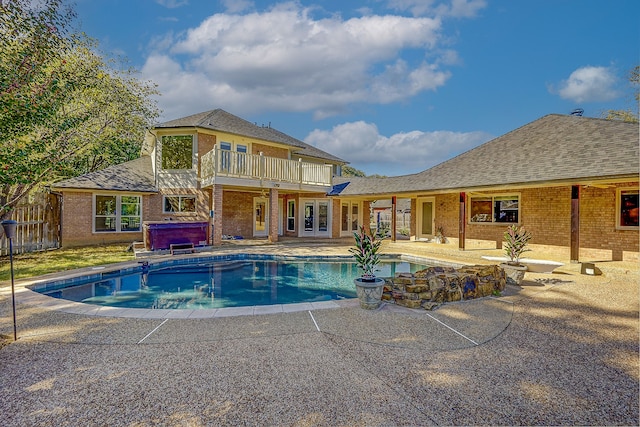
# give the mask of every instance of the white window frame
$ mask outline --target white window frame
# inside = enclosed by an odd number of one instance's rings
[[[288,200],[287,203],[287,223],[286,230],[289,232],[293,232],[295,231],[296,221],[296,213],[295,200]],[[293,221],[293,227],[289,228],[290,221]]]
[[[167,134],[159,136],[160,142],[160,146],[159,165],[159,169],[170,172],[192,171],[197,170],[197,141],[196,135],[187,133],[185,134]],[[191,145],[191,163],[191,167],[186,169],[165,169],[163,166],[163,155],[164,143],[163,139],[166,137],[191,137],[192,140]]]
[[[162,214],[197,214],[198,209],[197,205],[198,199],[197,195],[193,194],[169,194],[163,195],[162,204]],[[169,211],[165,210],[166,201],[167,197],[178,198],[178,206],[181,207],[182,205],[182,200],[188,198],[194,200],[194,211],[185,211],[181,210],[173,211]]]
[[[626,188],[618,188],[616,192],[616,230],[631,230],[638,231],[640,226],[625,226],[621,225],[622,213],[622,204],[621,206],[622,198],[622,192],[628,192],[632,193],[639,194],[639,189],[636,187],[630,187]]]
[[[112,233],[141,233],[142,228],[143,196],[135,194],[118,194],[94,193],[92,199],[92,232],[97,234]],[[137,230],[122,230],[122,197],[137,197],[139,201],[139,216],[137,216],[139,226]],[[96,209],[97,203],[96,201],[97,197],[115,197],[116,201],[115,215],[96,215]],[[115,217],[115,230],[96,230],[96,219],[99,217]],[[132,215],[125,215],[125,217],[137,217]]]
[[[503,193],[476,195],[470,195],[467,210],[467,223],[471,225],[513,225],[511,224],[519,225],[521,222],[521,204],[522,202],[521,193],[513,192]],[[517,215],[517,222],[509,222],[495,221],[495,205],[496,199],[505,197],[514,198],[518,200]],[[490,221],[473,221],[472,214],[472,203],[473,199],[491,199],[491,206]]]

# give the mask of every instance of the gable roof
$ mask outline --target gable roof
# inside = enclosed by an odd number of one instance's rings
[[[134,160],[120,164],[111,166],[99,171],[86,174],[52,184],[52,188],[59,190],[72,189],[95,190],[129,191],[131,192],[154,193],[158,192],[155,186],[151,157],[144,156]]]
[[[221,109],[216,109],[165,122],[155,126],[156,129],[192,127],[220,131],[250,137],[289,146],[293,148],[295,153],[304,156],[312,157],[339,163],[349,163],[344,160],[330,154],[270,127],[259,126],[255,124],[229,113]]]
[[[575,116],[551,114],[534,121],[420,173],[388,178],[337,178],[334,184],[350,183],[339,195],[392,194],[425,191],[461,191],[481,187],[530,185],[607,179],[628,177],[637,180],[640,172],[639,159],[639,124]]]

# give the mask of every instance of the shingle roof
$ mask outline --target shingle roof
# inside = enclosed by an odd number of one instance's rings
[[[51,187],[57,190],[72,189],[101,190],[109,190],[139,192],[157,192],[154,181],[151,158],[148,156],[144,156],[137,159],[127,162],[109,167],[102,170],[90,173],[77,177],[55,183]]]
[[[340,163],[347,163],[346,161],[323,151],[270,127],[259,126],[227,112],[221,109],[216,109],[161,123],[154,128],[169,128],[196,127],[226,132],[255,138],[286,145],[291,147],[295,147],[295,152],[300,155],[322,159]]]
[[[337,178],[335,184],[351,182],[340,194],[349,195],[390,194],[408,192],[447,190],[451,191],[495,186],[516,185],[624,177],[637,177],[640,172],[639,159],[639,128],[637,124],[583,117],[552,114],[543,117],[440,164],[417,174],[386,178]]]

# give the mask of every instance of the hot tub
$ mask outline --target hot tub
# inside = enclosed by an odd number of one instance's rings
[[[146,250],[158,250],[169,249],[171,244],[180,244],[191,243],[194,247],[199,246],[206,246],[208,241],[208,222],[177,222],[173,221],[169,222],[166,221],[162,222],[147,222],[143,223],[144,240]]]

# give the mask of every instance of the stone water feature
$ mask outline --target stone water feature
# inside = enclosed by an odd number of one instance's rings
[[[382,297],[383,301],[390,302],[409,308],[423,308],[430,311],[442,303],[479,298],[494,295],[504,290],[506,285],[506,275],[503,269],[497,265],[472,265],[459,268],[447,267],[432,267],[413,273],[398,273],[392,278],[385,278],[384,292]]]

